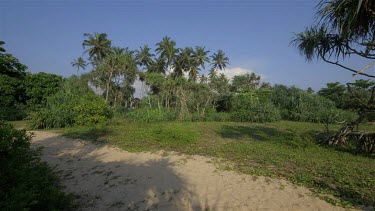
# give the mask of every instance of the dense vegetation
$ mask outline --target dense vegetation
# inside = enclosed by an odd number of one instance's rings
[[[30,146],[30,139],[33,137],[24,130],[15,130],[12,125],[0,122],[0,208],[2,210],[58,210],[68,209],[71,205],[71,196],[66,195],[57,185],[58,181],[57,177],[52,173],[52,169],[45,163],[40,160],[40,149],[32,149]]]

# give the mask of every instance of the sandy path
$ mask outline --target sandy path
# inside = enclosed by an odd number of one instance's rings
[[[55,170],[62,180],[63,185],[68,192],[72,192],[78,196],[78,201],[82,210],[341,210],[341,208],[332,206],[326,202],[312,196],[306,188],[293,186],[285,181],[256,176],[244,175],[229,171],[218,171],[208,157],[179,155],[175,153],[164,156],[160,153],[131,153],[109,146],[65,138],[51,132],[37,131],[33,140],[33,146],[44,146],[42,159],[48,162]]]

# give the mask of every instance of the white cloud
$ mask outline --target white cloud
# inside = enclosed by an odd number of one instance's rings
[[[232,79],[234,76],[239,75],[243,75],[249,73],[256,72],[252,70],[240,67],[236,67],[232,68],[228,68],[224,70],[219,70],[218,72],[219,74],[224,73],[228,79]],[[260,74],[256,73],[261,76],[262,79],[264,79],[267,77],[264,75]]]

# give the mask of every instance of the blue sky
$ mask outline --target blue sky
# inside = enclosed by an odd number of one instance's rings
[[[222,49],[230,59],[230,64],[227,70],[228,75],[249,71],[253,71],[265,77],[265,81],[297,86],[303,88],[311,87],[317,90],[328,82],[338,81],[343,82],[350,82],[360,77],[353,78],[350,72],[323,62],[307,62],[290,43],[295,32],[300,32],[315,22],[315,6],[320,0],[280,0],[216,1],[184,1],[180,0],[172,1],[89,1],[77,0],[59,1],[55,0],[43,1],[0,1],[0,39],[6,42],[5,48],[28,66],[30,71],[35,73],[40,71],[68,76],[76,72],[70,64],[72,60],[82,55],[83,51],[82,44],[84,33],[105,32],[113,42],[114,46],[135,48],[147,44],[154,49],[157,42],[167,35],[177,42],[177,47],[194,46],[200,45],[213,52]],[[360,69],[368,63],[353,57],[347,64]]]

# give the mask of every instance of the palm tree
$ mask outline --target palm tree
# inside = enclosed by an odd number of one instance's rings
[[[192,58],[192,67],[189,72],[189,79],[195,81],[196,81],[197,77],[199,73],[199,66],[201,66],[203,68],[205,68],[205,62],[209,62],[209,59],[207,55],[209,52],[210,51],[205,51],[204,47],[201,47],[197,46],[195,51],[193,51]]]
[[[172,72],[171,67],[172,63],[175,58],[176,54],[178,53],[178,49],[175,48],[176,42],[172,40],[170,39],[172,38],[165,36],[162,41],[156,44],[157,48],[156,47],[156,52],[160,54],[160,57],[164,58],[166,61],[167,68],[169,72],[168,73],[168,74]]]
[[[72,61],[71,64],[73,67],[77,67],[77,74],[79,77],[79,69],[82,68],[84,70],[87,65],[86,61],[81,57],[78,58]]]
[[[192,64],[193,60],[192,57],[194,50],[190,47],[186,47],[185,49],[181,50],[180,57],[181,55],[181,59],[183,66],[183,70],[186,72],[190,72],[191,68],[192,68]]]
[[[5,44],[5,42],[4,41],[0,41],[0,52],[5,52],[5,49],[1,46]]]
[[[145,67],[147,68],[153,63],[152,56],[153,58],[154,54],[150,53],[150,49],[151,50],[148,45],[144,45],[142,48],[141,46],[139,51],[136,51],[136,56],[137,62],[141,67]]]
[[[226,67],[229,63],[229,61],[228,57],[226,57],[224,52],[221,50],[217,51],[219,52],[213,54],[212,59],[212,60],[211,64],[213,69],[218,69],[222,70],[226,68]]]
[[[155,60],[157,61],[152,62],[152,63],[149,68],[148,71],[149,72],[153,72],[158,73],[165,74],[167,70],[166,69],[167,67],[165,59],[163,57],[159,57]]]
[[[203,73],[200,78],[200,83],[202,83],[206,84],[208,80],[208,79]]]
[[[211,83],[212,82],[217,78],[217,73],[214,68],[212,68],[209,73],[208,75]]]
[[[317,13],[322,19],[322,24],[328,26],[332,26],[333,29],[337,30],[339,34],[343,37],[368,38],[370,42],[372,42],[373,47],[375,47],[374,39],[375,37],[374,30],[375,32],[375,2],[372,0],[363,0],[359,1],[347,0],[337,0],[323,1],[323,0],[318,4],[319,10]]]
[[[103,33],[96,33],[95,31],[94,35],[87,33],[83,34],[87,39],[84,40],[82,44],[84,48],[88,47],[87,48],[84,52],[89,54],[89,58],[95,62],[101,62],[105,56],[109,54],[112,51],[111,46],[111,40],[107,40],[107,34]]]
[[[178,54],[180,55],[177,55],[173,62],[172,66],[173,70],[172,77],[174,78],[181,77],[183,76],[184,68],[184,62],[182,54]]]
[[[112,53],[118,56],[123,55],[125,51],[128,51],[128,48],[114,47],[112,47],[111,53]]]
[[[142,48],[141,46],[139,51],[136,51],[136,55],[135,57],[138,64],[140,66],[144,69],[144,68],[149,69],[150,67],[153,63],[152,56],[153,58],[154,54],[150,53],[150,49],[151,50],[148,45],[144,45]],[[144,79],[143,74],[139,74],[138,77],[142,84],[141,91],[141,98],[143,98],[144,94]]]
[[[209,62],[210,60],[208,56],[206,55],[211,51],[205,51],[205,47],[203,47],[197,46],[195,52],[194,50],[193,57],[195,61],[196,59],[196,63],[204,69],[205,67],[205,62]]]

